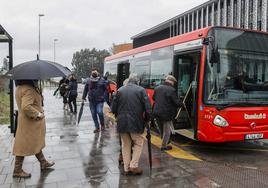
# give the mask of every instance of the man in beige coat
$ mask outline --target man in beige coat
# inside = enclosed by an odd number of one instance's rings
[[[54,165],[54,162],[48,162],[43,155],[42,150],[45,146],[45,135],[46,131],[45,124],[44,112],[42,107],[42,103],[43,99],[40,91],[37,86],[38,81],[28,80],[16,80],[16,100],[18,108],[18,124],[13,150],[13,155],[15,155],[15,165],[13,175],[13,177],[19,177],[26,178],[31,177],[31,174],[23,171],[22,168],[23,161],[25,156],[35,155],[39,161],[41,170],[48,168]]]

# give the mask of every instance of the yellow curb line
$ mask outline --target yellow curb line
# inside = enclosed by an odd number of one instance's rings
[[[185,159],[189,160],[202,161],[202,160],[187,152],[183,150],[172,144],[171,143],[172,149],[173,150],[169,150],[165,152],[167,153],[173,157],[176,158]],[[161,139],[158,137],[154,135],[151,135],[151,140],[152,144],[153,144],[159,148],[161,148]]]

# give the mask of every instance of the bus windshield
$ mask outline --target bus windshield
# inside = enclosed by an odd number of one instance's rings
[[[207,47],[207,55],[205,67],[204,86],[204,101],[206,104],[227,105],[233,104],[246,106],[249,105],[268,105],[268,35],[260,33],[249,32],[237,30],[225,29],[221,28],[217,28],[210,33],[210,34],[214,40],[212,44]],[[211,61],[212,56],[215,58]]]

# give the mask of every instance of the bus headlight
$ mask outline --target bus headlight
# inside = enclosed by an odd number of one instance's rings
[[[225,127],[229,126],[228,122],[222,117],[220,115],[216,115],[213,121],[214,124],[221,127]]]

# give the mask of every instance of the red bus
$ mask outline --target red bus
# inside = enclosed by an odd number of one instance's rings
[[[105,60],[104,72],[108,75],[108,79],[114,80],[119,88],[130,73],[136,73],[139,77],[140,81],[140,85],[147,89],[149,97],[151,98],[155,87],[163,82],[166,75],[171,74],[177,78],[178,82],[176,88],[178,94],[184,102],[185,107],[179,110],[175,123],[175,131],[180,134],[187,136],[194,139],[206,142],[217,142],[236,141],[268,138],[268,34],[263,32],[224,27],[209,27],[153,43],[108,57]]]

